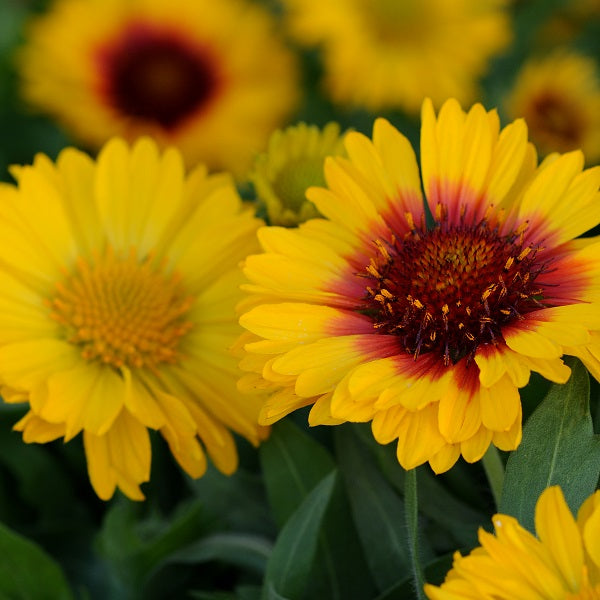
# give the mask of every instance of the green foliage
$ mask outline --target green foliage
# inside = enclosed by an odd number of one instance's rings
[[[600,436],[594,435],[589,403],[589,377],[583,365],[574,359],[567,361],[573,370],[570,380],[564,385],[553,385],[543,402],[525,424],[521,446],[508,458],[500,512],[515,516],[522,525],[534,531],[534,507],[540,493],[548,486],[560,484],[570,509],[575,513],[583,501],[597,486],[600,473]]]
[[[70,590],[63,572],[57,563],[37,545],[0,524],[0,589],[0,597],[15,600],[70,600],[74,598]]]
[[[271,585],[276,592],[291,598],[299,598],[303,596],[316,552],[322,521],[336,481],[337,472],[333,471],[325,477],[306,497],[297,510],[286,523],[279,535],[266,569],[266,582],[267,586]]]
[[[410,572],[410,554],[404,517],[405,513],[403,501],[379,471],[370,456],[366,453],[362,444],[350,428],[339,427],[336,431],[336,446],[341,468],[352,509],[352,515],[364,548],[367,550],[366,557],[370,570],[380,592],[385,590]]]

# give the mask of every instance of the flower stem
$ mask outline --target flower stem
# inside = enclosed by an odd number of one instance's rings
[[[482,462],[495,502],[497,509],[499,506],[502,492],[504,477],[504,466],[498,450],[492,443],[482,458]]]
[[[409,548],[411,556],[412,569],[417,598],[419,600],[423,600],[424,577],[419,559],[418,528],[418,499],[417,486],[416,469],[411,469],[406,472],[404,485],[405,503],[405,510],[408,535]]]

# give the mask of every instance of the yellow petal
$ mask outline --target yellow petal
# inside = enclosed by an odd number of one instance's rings
[[[492,439],[492,432],[485,427],[480,427],[476,434],[468,439],[461,442],[460,445],[460,452],[466,461],[472,463],[481,459],[487,450]]]
[[[563,577],[569,589],[573,592],[577,591],[581,582],[583,561],[583,550],[581,537],[575,520],[566,503],[561,489],[556,485],[543,491],[536,505],[535,520],[536,531],[539,538],[549,551],[555,564],[557,572]]]
[[[480,390],[481,416],[482,422],[485,427],[492,431],[506,431],[512,426],[519,413],[520,407],[520,397],[518,389],[513,383],[506,375],[489,388],[481,386]]]
[[[75,436],[82,428],[98,436],[102,436],[110,429],[121,410],[124,404],[126,393],[125,383],[111,368],[92,363],[82,363],[71,370],[58,372],[48,379],[46,401],[38,415],[51,423],[65,423],[66,429],[65,439],[68,440]]]

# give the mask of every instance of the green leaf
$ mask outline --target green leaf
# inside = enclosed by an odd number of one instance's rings
[[[283,421],[276,425],[269,440],[260,447],[260,457],[269,499],[281,527],[319,481],[334,469],[334,461],[326,448],[290,421]],[[343,600],[353,593],[364,593],[366,598],[373,589],[373,583],[366,572],[367,566],[356,531],[348,526],[351,521],[351,513],[348,500],[342,485],[338,482],[333,491],[320,533],[317,554],[311,574],[308,593],[315,597],[326,597],[332,600]]]
[[[372,598],[376,591],[376,586],[370,575],[368,566],[357,531],[353,526],[353,519],[350,505],[346,490],[340,478],[338,477],[323,521],[317,551],[306,593],[306,598],[326,598],[330,600],[346,600],[350,598]]]
[[[163,564],[170,563],[202,563],[210,561],[219,561],[239,566],[257,572],[262,576],[265,570],[267,562],[272,550],[272,542],[260,536],[238,533],[232,533],[226,532],[210,535],[182,548],[168,557]]]
[[[99,550],[112,567],[116,576],[127,589],[136,590],[158,570],[169,556],[206,534],[210,526],[201,503],[197,501],[180,506],[177,514],[167,520],[155,515],[143,519],[139,519],[139,512],[143,508],[126,501],[112,505],[107,514],[98,540]]]
[[[502,496],[499,511],[516,517],[523,526],[533,532],[535,505],[540,494],[547,486],[560,485],[571,510],[576,512],[585,498],[591,494],[596,487],[600,473],[600,437],[594,435],[589,406],[589,378],[586,370],[580,362],[569,358],[568,363],[572,370],[571,379],[565,384],[552,386],[547,396],[525,424],[521,445],[508,459]]]
[[[267,586],[266,591],[265,600],[291,600],[286,597],[283,596],[276,591],[273,586],[272,583],[268,583]]]
[[[270,537],[274,535],[276,530],[265,496],[265,487],[259,473],[255,473],[241,467],[231,475],[224,475],[210,464],[207,471],[201,478],[187,481],[193,490],[195,497],[200,501],[208,517],[214,521],[218,529],[236,530]]]
[[[268,440],[260,446],[260,458],[269,500],[278,526],[281,527],[319,481],[334,469],[335,463],[325,448],[308,435],[303,432],[288,419],[275,424]]]
[[[419,491],[419,510],[435,527],[437,531],[446,530],[456,542],[452,546],[473,547],[477,542],[477,529],[480,524],[488,521],[488,517],[483,513],[464,503],[449,491],[443,484],[441,479],[433,474],[426,465],[417,469],[417,479]],[[396,457],[395,445],[382,446],[375,441],[368,427],[354,425],[353,429],[358,438],[368,447],[376,458],[383,475],[398,492],[404,494],[404,482],[406,473],[399,464]],[[425,557],[427,549],[424,545],[423,552]]]
[[[355,524],[362,543],[366,559],[379,591],[383,591],[410,571],[411,560],[406,535],[404,503],[382,475],[368,454],[366,449],[350,428],[340,427],[335,430],[336,448],[341,471],[345,482]]]
[[[440,585],[444,580],[453,563],[453,552],[436,558],[424,567],[426,581],[435,585]],[[376,597],[375,600],[417,600],[413,577],[411,576],[399,581]]]
[[[66,600],[74,599],[60,566],[37,545],[0,524],[0,597],[15,600]]]
[[[307,584],[307,580],[313,564],[323,518],[330,500],[336,481],[337,472],[335,471],[328,475],[314,488],[287,522],[277,539],[267,566],[266,575],[266,585],[272,584],[274,591],[290,598],[301,598]]]

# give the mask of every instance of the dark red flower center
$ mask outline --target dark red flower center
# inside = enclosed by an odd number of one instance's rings
[[[528,124],[534,136],[550,147],[555,147],[559,150],[566,151],[579,147],[585,126],[581,114],[577,112],[576,107],[571,105],[566,98],[548,92],[535,98],[532,102],[530,112],[526,115]]]
[[[207,104],[218,89],[219,79],[214,62],[205,50],[183,39],[176,33],[139,24],[135,24],[126,29],[117,41],[106,47],[99,53],[101,67],[103,72],[103,91],[111,105],[124,115],[155,122],[167,129],[174,128],[189,116]]]
[[[480,344],[501,342],[503,326],[544,305],[543,291],[536,279],[548,266],[538,258],[539,248],[524,244],[522,231],[503,235],[483,222],[476,226],[439,224],[431,230],[422,231],[415,229],[402,240],[375,241],[377,252],[362,277],[367,279],[365,304],[359,308],[372,318],[376,329],[382,333],[398,336],[405,350],[416,358],[424,352],[438,352],[446,365],[454,363],[466,356],[471,358]]]

